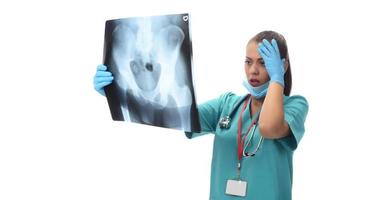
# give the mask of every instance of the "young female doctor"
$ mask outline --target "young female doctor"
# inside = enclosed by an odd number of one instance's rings
[[[286,41],[283,36],[273,31],[262,31],[255,36],[247,43],[245,65],[246,80],[242,83],[250,93],[241,97],[231,93],[226,93],[217,98],[198,105],[201,128],[201,133],[186,132],[186,137],[191,138],[210,133],[215,134],[212,163],[210,200],[246,199],[257,200],[290,200],[292,185],[292,160],[293,154],[304,133],[304,124],[308,110],[308,104],[305,98],[301,96],[289,96],[292,82],[290,65]],[[94,86],[97,91],[104,95],[104,87],[112,82],[113,78],[112,74],[106,70],[106,66],[99,64],[94,80]]]

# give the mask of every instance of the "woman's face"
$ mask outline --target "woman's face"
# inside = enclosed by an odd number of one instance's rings
[[[263,58],[260,55],[258,51],[258,44],[255,42],[251,42],[247,45],[246,50],[245,67],[245,71],[248,82],[253,86],[256,87],[261,85],[265,83],[270,79],[264,64]]]

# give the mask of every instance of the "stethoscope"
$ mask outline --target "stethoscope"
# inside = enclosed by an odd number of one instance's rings
[[[243,102],[247,101],[250,96],[251,95],[246,95],[246,96],[239,100],[235,105],[229,114],[219,119],[219,125],[221,129],[229,129],[231,124],[231,116],[233,116],[238,110],[238,109]],[[252,152],[247,152],[246,150],[255,134],[256,126],[257,128],[258,123],[255,123],[254,125],[248,133],[246,133],[245,137],[250,136],[247,141],[246,144],[243,149],[243,156],[248,157],[248,156],[252,157],[256,155],[257,152],[261,146],[263,142],[264,139],[261,135],[258,144]],[[259,112],[257,118],[255,121],[258,122],[259,118]]]
[[[235,104],[233,108],[229,114],[223,117],[219,120],[219,125],[221,129],[228,129],[230,128],[231,118],[230,116],[235,115],[233,114],[237,112],[239,106],[250,96],[248,95],[247,95],[241,99]]]

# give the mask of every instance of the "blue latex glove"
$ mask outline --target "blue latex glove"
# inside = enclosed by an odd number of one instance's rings
[[[112,83],[113,79],[114,79],[111,72],[107,71],[107,67],[104,65],[101,64],[97,66],[97,68],[96,73],[94,77],[93,82],[95,90],[101,94],[101,95],[105,96],[105,94],[104,87]]]
[[[270,82],[276,82],[280,84],[284,87],[284,77],[285,71],[284,66],[285,58],[281,59],[279,50],[278,45],[275,39],[272,39],[271,44],[265,39],[258,45],[258,50],[260,54],[264,61],[266,69],[270,78]]]

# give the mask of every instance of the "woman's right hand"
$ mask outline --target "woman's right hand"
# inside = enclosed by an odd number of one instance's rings
[[[108,71],[107,70],[107,66],[101,64],[97,66],[97,68],[96,73],[94,77],[93,82],[95,90],[101,94],[101,95],[105,96],[105,94],[104,87],[112,83],[113,79],[114,79],[112,73]]]

